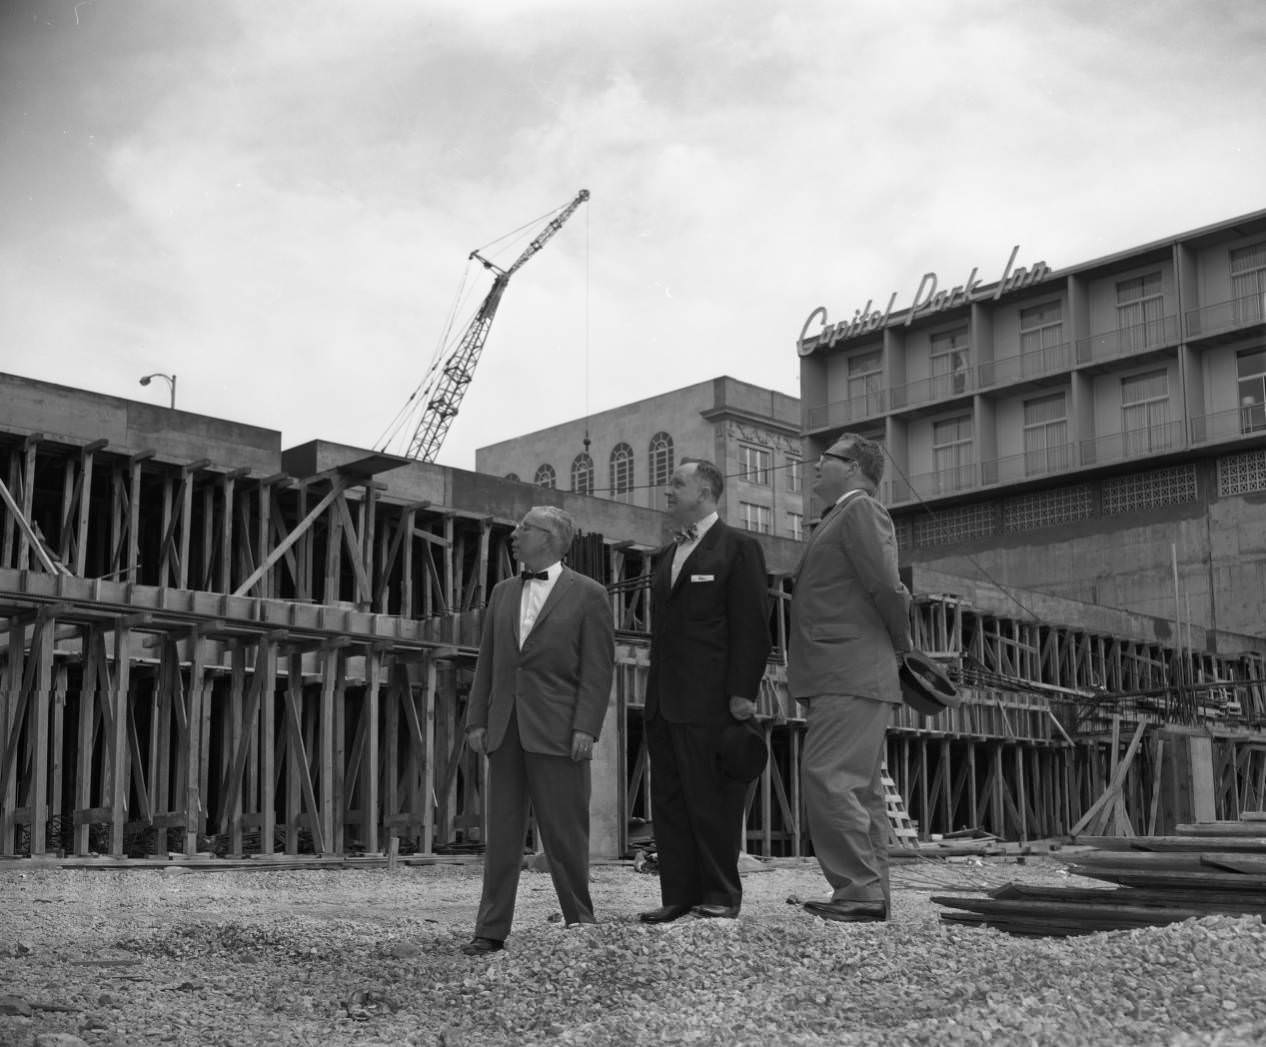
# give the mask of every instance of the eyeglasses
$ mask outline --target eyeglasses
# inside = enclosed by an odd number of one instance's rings
[[[822,453],[818,461],[819,468],[822,466],[827,458],[832,458],[845,463],[856,464],[856,459],[827,451]]]
[[[514,530],[523,531],[533,530],[547,534],[554,533],[547,528],[534,524],[523,521],[518,524]]]

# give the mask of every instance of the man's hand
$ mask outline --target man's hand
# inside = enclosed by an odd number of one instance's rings
[[[577,762],[592,759],[595,738],[583,732],[574,731],[572,736],[571,753],[571,759]]]
[[[756,701],[736,696],[732,696],[729,700],[729,712],[734,719],[742,721],[747,720],[754,716],[757,710]]]
[[[467,732],[467,741],[471,751],[481,755],[485,752],[486,728],[474,728]]]

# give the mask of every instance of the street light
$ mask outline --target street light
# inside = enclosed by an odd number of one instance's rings
[[[140,386],[148,386],[153,378],[160,378],[166,381],[170,388],[170,406],[173,411],[175,407],[176,391],[176,374],[168,375],[164,373],[157,372],[145,376],[139,379]]]

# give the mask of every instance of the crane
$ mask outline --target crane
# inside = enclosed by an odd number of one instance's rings
[[[583,188],[575,198],[552,218],[508,268],[502,269],[480,255],[477,249],[468,258],[477,260],[487,269],[495,274],[492,286],[454,349],[425,380],[419,394],[425,400],[425,408],[408,444],[407,456],[425,462],[434,461],[458,412],[486,342],[492,321],[511,277],[556,234],[561,227],[591,194]]]

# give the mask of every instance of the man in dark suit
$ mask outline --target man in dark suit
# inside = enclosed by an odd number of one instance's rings
[[[474,939],[461,950],[471,956],[500,951],[511,927],[531,803],[566,925],[595,922],[589,887],[589,838],[590,760],[605,717],[613,679],[614,645],[613,617],[605,587],[561,564],[575,532],[571,517],[559,508],[533,507],[514,530],[511,542],[524,573],[495,585],[488,604],[467,715],[467,738],[472,751],[488,754],[487,841],[482,895]]]
[[[639,915],[645,923],[669,922],[691,912],[701,917],[733,917],[739,913],[742,891],[737,867],[747,783],[726,777],[718,763],[724,728],[753,715],[770,645],[767,604],[768,584],[762,548],[754,538],[723,523],[715,511],[725,483],[722,474],[712,462],[687,460],[674,473],[666,492],[667,515],[677,530],[674,542],[661,552],[652,582],[652,638],[645,708],[645,726],[652,773],[652,816],[659,861],[662,906]]]
[[[874,496],[883,473],[883,448],[857,434],[845,433],[819,458],[813,492],[824,515],[809,541],[795,578],[790,614],[788,681],[792,696],[805,704],[807,731],[802,757],[802,776],[810,833],[817,859],[833,893],[829,902],[807,901],[805,909],[825,919],[854,922],[886,920],[889,910],[887,843],[889,828],[881,776],[886,730],[892,706],[901,702],[898,672],[900,655],[912,648],[909,594],[898,577],[896,535],[889,515]]]

